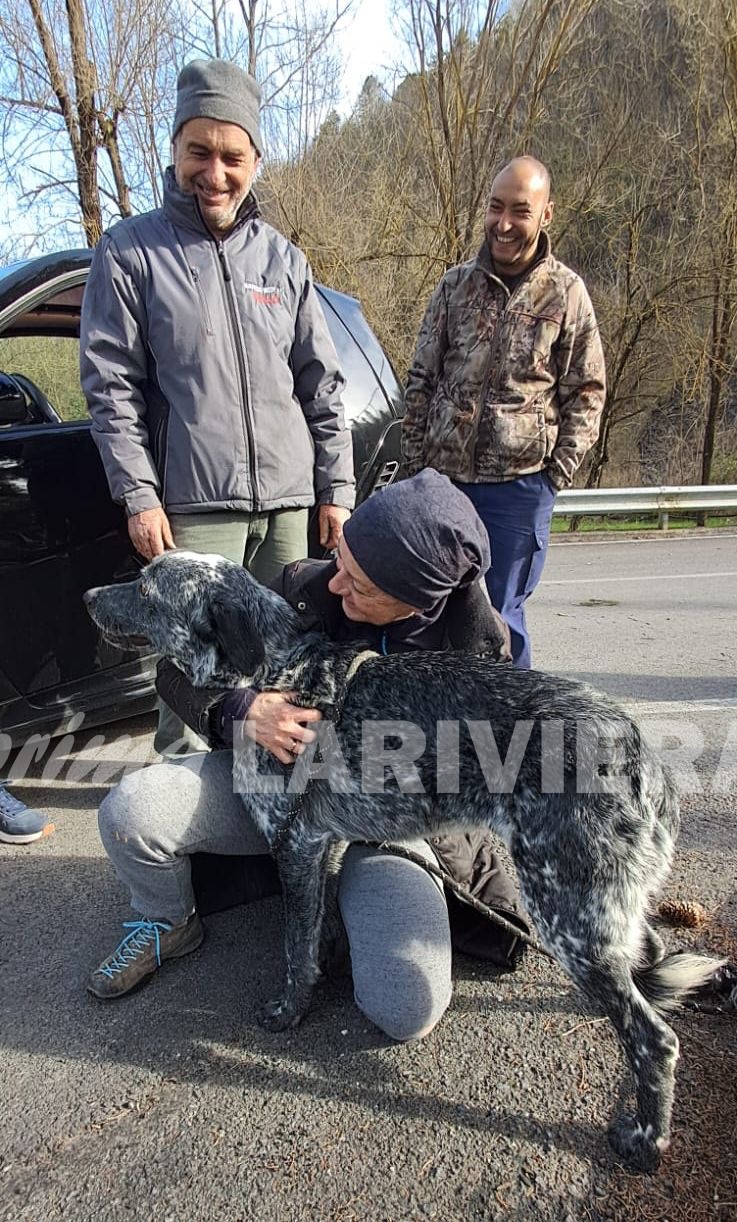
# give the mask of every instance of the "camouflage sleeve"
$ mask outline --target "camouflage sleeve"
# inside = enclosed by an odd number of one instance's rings
[[[408,376],[405,395],[405,414],[402,424],[402,446],[405,462],[410,475],[417,473],[424,465],[424,443],[428,410],[438,382],[448,344],[447,333],[447,309],[445,289],[445,282],[441,281],[433,293],[421,325],[414,355]]]
[[[587,452],[597,440],[606,393],[604,356],[598,327],[589,295],[582,281],[577,280],[569,291],[567,316],[561,331],[558,347],[558,400],[560,416],[559,436],[546,473],[559,490],[571,486],[575,473]]]

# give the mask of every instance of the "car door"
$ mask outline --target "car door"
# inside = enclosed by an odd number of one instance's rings
[[[24,294],[21,285],[11,305],[0,311],[0,371],[13,375],[28,397],[28,420],[0,427],[0,728],[19,724],[61,725],[70,710],[114,715],[115,705],[150,687],[151,662],[137,653],[124,653],[103,641],[86,613],[81,594],[91,586],[130,579],[138,567],[129,544],[122,511],[111,502],[101,464],[91,434],[78,374],[78,327],[82,290],[87,271],[86,261],[76,269],[53,269],[40,285],[35,278]]]
[[[343,397],[347,424],[352,434],[358,504],[375,490],[393,481],[398,474],[401,462],[400,429],[404,407],[402,390],[392,366],[367,321],[358,300],[318,284],[318,290],[326,319],[346,381],[346,387]]]

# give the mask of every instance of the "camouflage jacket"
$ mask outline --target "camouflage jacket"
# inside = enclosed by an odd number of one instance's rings
[[[494,274],[486,242],[475,259],[450,269],[433,293],[421,327],[406,389],[406,414],[403,424],[403,448],[410,475],[428,465],[462,482],[501,482],[544,469],[557,489],[569,486],[583,457],[596,440],[605,397],[605,376],[603,351],[591,301],[581,278],[551,255],[548,235],[542,232],[539,258],[512,292]]]

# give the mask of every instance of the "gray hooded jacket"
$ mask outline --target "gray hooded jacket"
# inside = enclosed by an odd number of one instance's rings
[[[180,192],[171,169],[167,170],[163,208],[116,224],[103,238],[95,252],[83,303],[80,346],[82,383],[113,498],[124,505],[128,516],[163,504],[168,511],[182,513],[215,510],[258,511],[325,503],[351,508],[354,502],[352,446],[340,398],[344,380],[305,256],[261,218],[254,196],[247,196],[233,230],[221,241],[207,231],[193,196]]]

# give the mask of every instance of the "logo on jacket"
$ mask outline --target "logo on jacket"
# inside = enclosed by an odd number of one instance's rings
[[[281,304],[281,296],[278,286],[261,285],[251,282],[245,282],[243,287],[250,292],[253,301],[257,304],[269,306],[277,306]]]

